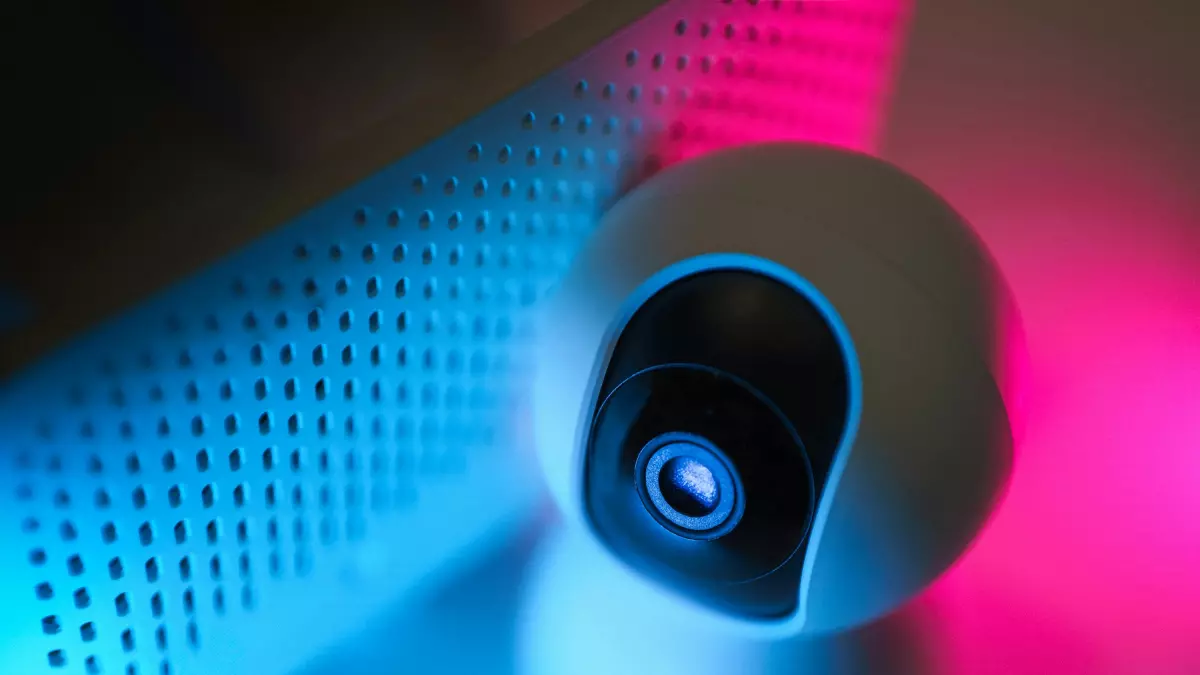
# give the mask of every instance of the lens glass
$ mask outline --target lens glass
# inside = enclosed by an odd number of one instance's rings
[[[720,490],[717,480],[712,471],[703,463],[693,458],[680,456],[669,460],[664,466],[659,476],[659,487],[667,503],[675,510],[692,517],[701,517],[712,513],[717,506]]]

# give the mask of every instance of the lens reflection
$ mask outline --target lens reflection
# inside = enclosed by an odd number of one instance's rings
[[[662,494],[671,507],[688,516],[701,517],[712,513],[719,503],[720,491],[718,482],[712,471],[701,462],[691,457],[681,456],[669,460],[663,468],[659,476],[659,483]]]

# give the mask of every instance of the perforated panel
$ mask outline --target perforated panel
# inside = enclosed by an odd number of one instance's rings
[[[86,335],[8,383],[2,395],[0,497],[0,604],[0,662],[5,673],[285,673],[347,634],[365,627],[383,606],[399,601],[418,584],[510,530],[526,513],[536,485],[520,459],[530,350],[537,348],[529,311],[551,288],[610,200],[648,169],[713,148],[759,139],[808,139],[870,149],[902,16],[898,0],[813,3],[673,1],[584,56],[257,242]]]

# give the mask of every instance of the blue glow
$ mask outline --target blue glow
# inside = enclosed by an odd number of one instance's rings
[[[525,390],[535,335],[529,310],[561,275],[594,227],[600,201],[617,189],[618,157],[636,146],[634,136],[567,133],[543,124],[524,129],[523,116],[624,118],[620,102],[573,95],[578,82],[606,68],[604,51],[558,72],[231,255],[88,332],[0,386],[0,495],[0,671],[34,675],[54,672],[50,655],[60,649],[67,672],[84,672],[89,656],[106,672],[162,672],[281,675],[292,672],[503,541],[531,516],[540,487],[522,451],[528,447]],[[63,630],[49,635],[42,626],[44,617],[56,616]],[[81,558],[83,572],[73,577],[67,560]],[[91,622],[97,638],[85,641],[80,628]],[[545,150],[532,165],[526,157],[534,147]],[[116,610],[122,594],[131,610]]]

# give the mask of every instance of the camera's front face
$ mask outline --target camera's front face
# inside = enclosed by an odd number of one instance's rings
[[[688,273],[650,292],[619,331],[601,376],[585,446],[582,495],[585,514],[600,540],[631,567],[685,596],[735,618],[753,621],[785,620],[796,613],[806,548],[818,505],[848,423],[851,397],[846,339],[812,291],[759,269],[724,265]]]

